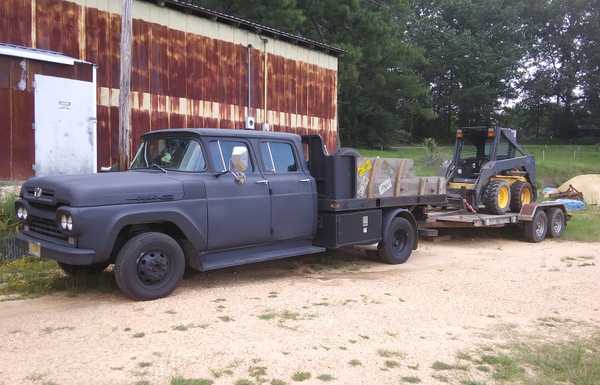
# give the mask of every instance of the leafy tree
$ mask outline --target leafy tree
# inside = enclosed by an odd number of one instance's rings
[[[512,80],[516,77],[519,60],[523,54],[524,36],[519,16],[522,9],[522,2],[514,0],[413,0],[414,15],[410,24],[409,33],[411,42],[424,50],[427,63],[422,69],[425,78],[431,86],[432,99],[435,111],[445,127],[449,137],[452,126],[484,125],[492,123],[501,98],[508,98],[514,95]]]
[[[350,0],[286,0],[281,2],[273,0],[195,0],[199,4],[247,18],[337,46],[347,51],[340,59],[338,76],[339,92],[338,103],[341,134],[343,143],[373,146],[386,146],[390,143],[409,137],[415,120],[431,117],[427,89],[417,69],[424,64],[421,51],[406,42],[405,34],[410,8],[405,0],[370,1]]]

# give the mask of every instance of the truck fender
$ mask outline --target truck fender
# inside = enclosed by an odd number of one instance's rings
[[[198,253],[205,248],[207,242],[205,233],[198,228],[190,218],[184,213],[178,210],[165,210],[161,211],[145,212],[146,211],[130,212],[117,217],[115,219],[111,226],[112,230],[110,234],[110,247],[112,248],[121,230],[126,226],[130,225],[147,224],[165,222],[171,222],[177,226],[193,246]]]
[[[383,211],[382,225],[382,234],[384,234],[394,218],[398,217],[402,217],[408,220],[412,224],[413,230],[415,234],[415,244],[413,250],[416,250],[418,245],[418,238],[417,223],[411,211],[407,209],[403,208],[396,208]]]

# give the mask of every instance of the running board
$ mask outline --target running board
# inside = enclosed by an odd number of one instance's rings
[[[309,242],[304,241],[296,242],[284,242],[273,244],[220,251],[201,255],[197,258],[200,266],[193,264],[196,269],[203,271],[218,269],[259,262],[263,262],[291,257],[310,254],[320,253],[327,250],[324,248],[314,246]]]

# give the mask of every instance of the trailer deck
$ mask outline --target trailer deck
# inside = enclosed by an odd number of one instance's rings
[[[510,224],[515,224],[519,222],[519,213],[509,213],[498,215],[492,214],[472,213],[465,210],[447,211],[436,211],[427,213],[427,217],[422,227],[433,228],[446,228],[469,227],[498,227]]]

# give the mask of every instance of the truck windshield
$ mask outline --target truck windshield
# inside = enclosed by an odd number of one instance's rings
[[[205,170],[206,165],[201,145],[196,141],[190,138],[182,138],[170,137],[156,138],[148,138],[141,144],[131,165],[131,169],[138,169],[157,168],[167,170],[191,172],[199,172]]]

